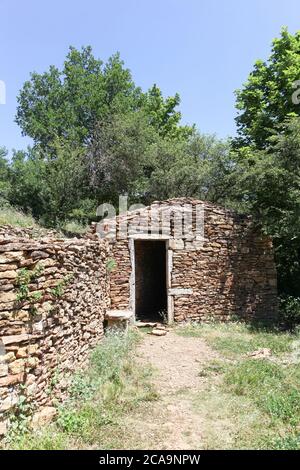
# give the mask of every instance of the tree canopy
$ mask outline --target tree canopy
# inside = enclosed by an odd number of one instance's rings
[[[148,92],[144,93],[134,84],[130,71],[126,68],[118,53],[110,57],[105,64],[100,60],[94,57],[91,47],[84,47],[80,51],[71,47],[61,71],[56,67],[52,66],[45,73],[39,74],[35,72],[31,74],[30,80],[26,81],[18,96],[18,104],[16,120],[23,132],[44,148],[50,148],[56,139],[63,139],[78,144],[87,144],[91,138],[96,124],[111,119],[112,115],[126,114],[144,109],[150,124],[163,135],[175,136],[181,133],[188,133],[190,129],[180,125],[181,114],[176,109],[180,102],[178,93],[173,97],[164,98],[159,88],[155,84]]]
[[[283,28],[280,37],[273,40],[271,55],[267,61],[257,60],[246,82],[241,89],[236,91],[236,107],[239,113],[236,119],[239,137],[236,142],[238,146],[245,145],[252,145],[260,149],[265,148],[268,144],[268,139],[275,130],[277,125],[284,122],[288,116],[300,116],[300,105],[293,101],[293,94],[297,94],[297,88],[300,89],[296,82],[300,80],[300,31],[294,35],[290,34],[286,28]]]

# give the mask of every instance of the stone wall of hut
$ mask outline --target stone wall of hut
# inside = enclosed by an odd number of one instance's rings
[[[149,222],[154,215],[160,222],[161,229],[157,232],[158,239],[165,239],[168,252],[168,285],[169,307],[172,311],[171,315],[175,322],[190,321],[199,321],[212,319],[225,320],[235,317],[250,319],[274,319],[277,314],[277,278],[271,239],[262,234],[249,217],[239,216],[230,211],[207,203],[203,205],[203,219],[204,237],[200,240],[188,230],[182,237],[176,237],[174,230],[174,220],[171,219],[171,227],[170,236],[166,235],[167,231],[163,226],[162,213],[166,208],[159,203],[155,203],[149,208],[120,216],[117,225],[117,238],[111,240],[111,252],[118,265],[111,276],[110,293],[112,308],[132,308],[133,300],[133,288],[132,269],[135,232],[134,227],[139,226],[138,238],[144,239],[153,238],[153,234],[148,234]],[[118,226],[128,218],[128,239],[118,240]],[[186,205],[187,200],[172,200],[167,202],[170,207]],[[189,210],[197,205],[200,201],[189,201]]]

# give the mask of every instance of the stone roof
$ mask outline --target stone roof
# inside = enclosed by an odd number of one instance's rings
[[[91,231],[96,231],[103,234],[105,233],[110,234],[114,232],[119,233],[123,226],[130,227],[128,232],[130,236],[134,236],[135,232],[140,233],[149,233],[149,226],[156,226],[158,232],[163,232],[175,224],[181,224],[182,217],[184,217],[184,224],[187,233],[193,231],[198,223],[202,213],[202,218],[209,217],[216,217],[223,223],[230,219],[236,224],[244,224],[248,225],[251,221],[251,217],[247,215],[241,215],[231,210],[210,202],[188,197],[181,197],[179,198],[173,198],[162,201],[155,201],[149,205],[136,208],[135,210],[129,210],[118,215],[112,218],[104,218],[97,224],[93,224]],[[174,238],[174,232],[169,235]],[[183,236],[178,238],[185,238]]]

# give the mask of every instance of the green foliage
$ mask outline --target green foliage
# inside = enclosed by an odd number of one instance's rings
[[[73,221],[66,222],[60,226],[61,231],[68,236],[77,235],[81,236],[85,234],[85,233],[88,229],[88,226],[76,221],[77,220],[71,220]]]
[[[300,418],[300,391],[299,386],[294,386],[290,388],[282,386],[279,390],[276,389],[269,394],[266,398],[266,402],[264,405],[267,411],[271,416],[281,420],[290,424],[293,426],[298,426]]]
[[[155,130],[149,126],[146,115],[141,112],[138,112],[125,115],[117,115],[107,121],[99,123],[94,130],[93,139],[89,147],[86,160],[89,176],[90,185],[94,192],[97,196],[99,201],[110,201],[116,205],[120,194],[128,194],[129,198],[138,202],[139,197],[138,192],[142,195],[145,190],[144,186],[144,181],[152,170],[152,158],[150,151],[152,144],[161,139]]]
[[[120,194],[128,194],[131,202],[149,202],[158,195],[156,189],[160,163],[159,150],[169,141],[168,153],[172,153],[172,144],[187,140],[194,131],[192,127],[179,125],[181,116],[176,109],[180,102],[179,96],[164,98],[159,88],[155,85],[147,92],[143,93],[133,82],[130,71],[126,69],[118,54],[110,57],[106,64],[94,57],[90,46],[79,51],[71,47],[61,71],[53,66],[43,74],[33,73],[20,92],[18,99],[19,103],[16,120],[25,134],[33,138],[35,148],[14,153],[10,164],[6,161],[4,150],[0,160],[0,191],[2,179],[5,186],[4,195],[12,205],[32,214],[42,225],[62,227],[70,223],[86,225],[96,218],[96,207],[103,202],[117,203]],[[178,174],[168,192],[172,194],[181,175]],[[154,181],[149,184],[149,178],[155,169]],[[187,162],[181,161],[181,173]]]
[[[127,335],[112,333],[107,335],[101,345],[94,350],[91,356],[91,363],[88,373],[75,375],[70,388],[70,402],[61,408],[56,424],[59,430],[69,435],[87,440],[97,439],[96,435],[101,433],[101,428],[117,423],[117,416],[124,410],[134,406],[135,401],[156,399],[155,394],[148,390],[148,384],[141,382],[142,390],[135,389],[134,382],[137,379],[135,375],[138,370],[133,364],[132,350],[139,338],[132,332]],[[145,380],[141,376],[138,381]]]
[[[265,387],[272,388],[277,382],[282,380],[284,376],[282,370],[281,366],[271,362],[272,361],[261,359],[246,359],[229,369],[225,377],[225,384],[230,387],[237,395],[245,395],[256,396],[258,388],[262,389]],[[261,401],[261,396],[257,398]]]
[[[211,325],[193,326],[193,335],[197,331],[208,344],[218,351],[218,358],[207,362],[200,361],[200,368],[199,375],[204,378],[205,390],[201,388],[196,395],[194,404],[197,411],[201,410],[201,418],[205,423],[210,442],[207,448],[218,449],[300,449],[299,432],[300,411],[299,402],[299,359],[296,348],[299,340],[295,341],[296,336],[278,331],[263,330],[240,323],[217,324]],[[242,345],[243,339],[247,347],[250,341],[253,347],[270,347],[273,355],[268,359],[250,358],[245,355],[245,350]],[[234,347],[230,347],[230,338],[236,343]],[[222,338],[226,340],[223,344],[219,342]],[[265,346],[266,339],[270,346]],[[289,347],[284,347],[284,340]],[[275,345],[278,350],[274,355]]]
[[[299,433],[296,432],[286,437],[273,439],[272,444],[272,449],[275,450],[300,450],[300,437]]]
[[[213,375],[217,375],[222,374],[226,371],[226,367],[222,361],[218,360],[213,360],[208,363],[208,364],[201,368],[199,375],[201,377],[209,377]]]
[[[272,419],[281,421],[288,424],[293,427],[297,428],[300,418],[300,399],[299,376],[299,369],[298,365],[285,368],[280,365],[267,360],[258,359],[247,359],[229,368],[224,377],[225,385],[237,395],[244,395],[250,397],[264,411],[270,415]]]
[[[58,298],[62,297],[65,291],[66,286],[72,281],[73,277],[73,275],[71,274],[66,276],[58,282],[56,286],[50,290],[51,294],[55,297]]]
[[[43,266],[37,264],[31,271],[27,268],[22,268],[18,271],[18,275],[16,280],[16,284],[18,288],[17,293],[17,300],[22,302],[23,301],[29,300],[33,302],[41,299],[42,293],[38,291],[30,294],[29,284],[36,280],[43,270]]]
[[[41,291],[35,291],[37,292],[33,292],[31,295],[31,298],[36,301],[42,300],[41,299],[43,295]]]
[[[55,287],[51,289],[51,293],[54,297],[58,298],[62,296],[64,292],[64,285],[63,281],[60,281]]]
[[[82,150],[73,148],[65,142],[56,141],[52,148],[56,155],[55,159],[43,151],[40,147],[30,148],[25,152],[15,152],[10,165],[10,189],[8,197],[10,203],[28,213],[29,212],[44,225],[59,226],[62,221],[69,217],[77,218],[81,221],[85,217],[71,213],[85,204],[86,184],[85,168],[83,164]],[[87,214],[85,220],[90,220]],[[98,205],[94,202],[94,208]]]
[[[279,292],[296,296],[299,294],[300,274],[299,254],[300,250],[299,224],[300,204],[299,182],[300,174],[300,118],[294,118],[288,120],[278,128],[277,132],[269,141],[269,147],[263,151],[258,151],[248,148],[244,148],[237,152],[233,156],[235,163],[233,170],[230,176],[231,186],[229,197],[240,210],[252,213],[268,235],[273,237],[279,281]]]
[[[114,381],[114,379],[117,383],[121,382],[121,371],[124,366],[124,359],[128,359],[131,350],[138,340],[138,336],[132,332],[130,335],[124,335],[121,333],[108,333],[100,346],[94,350],[91,356],[91,365],[93,373],[101,382]]]
[[[148,124],[149,117],[144,111],[129,114],[126,116],[120,115],[97,126],[87,157],[90,184],[100,200],[117,202],[119,194],[128,194],[130,202],[147,204],[158,199],[163,200],[168,198],[182,196],[195,196],[203,199],[208,198],[214,201],[220,201],[225,193],[225,178],[221,179],[222,174],[230,170],[229,154],[229,145],[211,136],[204,136],[195,131],[191,132],[187,138],[178,137],[168,138],[162,136],[158,130]]]
[[[13,443],[18,437],[20,435],[26,434],[28,427],[30,415],[32,414],[33,410],[32,404],[28,402],[25,392],[25,388],[23,385],[21,388],[21,393],[16,404],[14,409],[14,413],[11,418],[10,423],[9,433],[7,439],[9,443]]]
[[[123,64],[118,54],[110,58],[104,67],[102,61],[94,58],[90,46],[79,51],[71,47],[61,71],[52,65],[48,71],[42,74],[33,73],[30,80],[25,83],[18,97],[19,105],[16,120],[25,134],[30,136],[44,147],[50,145],[57,138],[63,137],[73,142],[81,143],[87,140],[95,122],[107,115],[110,107],[120,106],[128,110],[136,92],[129,71],[123,68]]]
[[[28,135],[44,148],[51,146],[58,137],[80,145],[88,142],[92,135],[96,122],[104,122],[114,114],[127,114],[139,109],[145,109],[149,117],[148,122],[165,134],[173,135],[176,131],[181,115],[174,110],[179,103],[179,96],[170,97],[164,100],[159,89],[155,86],[151,88],[149,92],[144,94],[133,82],[130,71],[126,69],[118,53],[110,57],[106,64],[93,56],[91,47],[84,47],[80,51],[71,47],[67,56],[62,70],[52,66],[43,74],[32,73],[30,80],[25,83],[18,97],[18,107],[16,121],[22,129],[24,134]]]
[[[237,119],[239,137],[233,144],[240,149],[232,154],[233,170],[229,178],[231,186],[228,196],[232,206],[242,211],[251,212],[261,224],[266,233],[272,236],[275,248],[279,292],[285,297],[290,296],[281,303],[281,320],[287,321],[286,327],[294,326],[297,316],[297,298],[299,297],[300,269],[299,257],[300,253],[299,223],[300,205],[299,191],[300,145],[300,107],[292,102],[292,95],[295,91],[294,84],[300,78],[300,61],[299,57],[300,39],[300,31],[293,35],[283,28],[280,38],[273,41],[272,53],[267,63],[258,61],[243,88],[237,92],[237,107],[240,113]],[[291,297],[296,297],[294,302]]]
[[[116,263],[115,259],[111,258],[107,260],[106,265],[106,269],[108,273],[112,272],[117,266],[117,261]]]
[[[63,433],[56,432],[54,433],[47,430],[40,430],[34,434],[30,434],[27,432],[18,432],[15,437],[13,437],[12,441],[7,443],[10,449],[21,450],[64,450],[68,448],[68,444],[67,436]]]
[[[46,172],[45,163],[38,150],[28,148],[27,151],[20,151],[14,152],[10,164],[10,190],[8,195],[10,204],[20,209],[26,213],[32,214],[34,218],[38,218],[45,211],[47,206],[42,193],[44,186],[43,182]]]
[[[5,205],[7,202],[10,189],[10,183],[9,179],[10,175],[10,171],[9,164],[7,158],[7,151],[4,147],[0,147],[0,207]]]
[[[91,221],[95,219],[95,216],[97,207],[97,203],[96,199],[85,197],[83,198],[79,197],[75,208],[68,212],[67,217],[70,221],[67,221],[65,225],[66,230],[68,230],[68,226],[69,224],[70,231],[74,230],[79,232],[86,229],[86,227]],[[74,226],[71,225],[73,222]],[[76,223],[77,225],[77,231],[76,228]],[[80,181],[77,182],[80,183]]]
[[[169,97],[164,100],[161,90],[154,84],[144,96],[143,94],[143,108],[148,118],[148,123],[158,131],[160,135],[172,138],[187,138],[193,131],[193,127],[185,126],[179,126],[182,114],[174,109],[180,104],[180,98],[178,93],[173,97]]]
[[[59,429],[67,434],[75,435],[80,433],[80,435],[85,434],[86,430],[85,427],[89,427],[91,425],[90,421],[92,417],[91,414],[95,410],[91,410],[84,407],[80,413],[76,412],[72,409],[64,408],[60,413],[57,419],[56,423]]]
[[[16,284],[18,286],[17,299],[19,301],[23,301],[27,299],[29,294],[29,286],[30,278],[28,270],[26,268],[22,268],[19,273],[18,276]]]
[[[201,135],[195,132],[187,141],[183,141],[173,142],[164,140],[157,143],[152,149],[153,170],[150,176],[148,184],[148,191],[152,199],[157,199],[162,200],[177,196],[195,197],[216,201],[220,198],[217,188],[220,183],[217,169],[223,158],[222,165],[226,166],[226,159],[229,154],[227,144],[219,141],[213,137]]]
[[[229,334],[219,337],[212,338],[210,342],[215,349],[229,356],[233,357],[238,354],[245,354],[258,349],[263,348],[271,349],[273,354],[280,354],[284,352],[290,351],[292,339],[289,335],[282,333],[254,332],[246,334],[237,334],[231,338]]]
[[[293,330],[300,325],[300,298],[291,296],[280,297],[280,308],[279,306],[280,314],[279,319],[280,323],[291,330]]]
[[[281,37],[274,39],[271,54],[267,62],[260,60],[256,61],[254,67],[242,89],[236,92],[237,100],[236,104],[239,114],[236,120],[240,137],[237,143],[239,146],[244,145],[252,145],[260,149],[265,148],[268,144],[268,139],[277,125],[284,122],[288,116],[299,116],[300,112],[300,107],[292,102],[292,95],[295,91],[293,84],[300,78],[300,58],[299,54],[300,46],[300,31],[293,35],[284,28],[281,33]]]

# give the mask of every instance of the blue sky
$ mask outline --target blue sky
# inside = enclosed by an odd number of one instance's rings
[[[6,105],[0,105],[0,146],[5,145],[8,149],[25,147],[31,140],[21,136],[20,130],[14,122],[17,93],[32,71],[43,72],[52,64],[61,66],[69,46],[92,45],[96,57],[106,60],[112,53],[119,51],[127,67],[131,69],[136,84],[146,89],[156,82],[166,96],[179,92],[182,100],[181,107],[183,122],[195,123],[202,132],[215,133],[222,138],[235,133],[234,90],[244,82],[256,59],[268,57],[272,38],[279,35],[281,27],[286,25],[292,33],[300,29],[299,0],[100,0],[18,0],[0,0],[0,79],[6,82]]]

